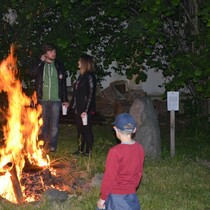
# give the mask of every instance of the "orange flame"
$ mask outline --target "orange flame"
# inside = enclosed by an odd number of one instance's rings
[[[18,202],[15,196],[14,190],[12,186],[11,175],[11,167],[15,167],[18,179],[20,181],[23,168],[24,168],[26,159],[32,164],[40,166],[48,166],[50,161],[43,158],[42,150],[38,144],[38,134],[40,127],[42,124],[42,120],[40,117],[41,111],[41,106],[37,105],[37,108],[30,108],[31,98],[27,96],[23,93],[22,88],[21,82],[17,78],[17,72],[16,59],[14,56],[14,48],[15,47],[11,46],[11,52],[7,58],[0,63],[0,92],[5,92],[7,96],[8,106],[6,113],[2,113],[6,118],[6,125],[3,126],[4,143],[0,150],[0,195],[14,203]],[[33,99],[37,104],[36,96],[34,93]],[[10,163],[13,165],[10,167],[4,167]],[[21,186],[22,191],[23,193],[23,186]]]

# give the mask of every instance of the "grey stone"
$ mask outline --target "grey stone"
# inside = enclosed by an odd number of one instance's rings
[[[134,139],[140,143],[143,147],[145,152],[145,156],[153,159],[157,159],[160,158],[161,152],[161,145],[160,130],[157,113],[149,96],[143,96],[145,97],[140,97],[134,100],[133,104],[131,105],[129,113],[133,116],[136,121],[137,125],[137,130]]]
[[[95,174],[95,175],[92,179],[90,185],[92,187],[96,187],[101,185],[102,179],[104,174]]]
[[[56,189],[47,189],[44,194],[44,196],[48,199],[46,200],[55,201],[61,201],[59,202],[65,201],[68,197],[68,193],[64,191],[60,191]]]

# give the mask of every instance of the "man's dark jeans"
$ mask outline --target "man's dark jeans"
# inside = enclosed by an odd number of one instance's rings
[[[48,146],[49,143],[50,148],[54,148],[56,151],[57,145],[58,137],[59,119],[61,107],[61,102],[59,101],[41,101],[40,103],[42,107],[42,111],[43,125],[41,131],[41,136],[43,139],[45,143],[45,146]]]

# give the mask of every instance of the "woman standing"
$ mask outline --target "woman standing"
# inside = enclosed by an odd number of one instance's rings
[[[93,142],[94,142],[94,138],[92,130],[92,115],[95,111],[95,102],[96,82],[96,78],[94,72],[95,68],[93,58],[89,55],[85,54],[80,57],[80,58],[78,62],[78,66],[80,75],[79,76],[74,86],[73,90],[73,94],[70,106],[75,112],[75,121],[77,129],[78,147],[78,151],[77,151],[72,154],[76,155],[80,154],[85,156],[89,156],[92,150]],[[87,119],[87,123],[83,123],[85,119]]]

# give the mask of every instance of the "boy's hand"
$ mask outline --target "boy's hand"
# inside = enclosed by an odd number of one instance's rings
[[[105,209],[105,200],[99,199],[97,202],[97,207],[100,209]]]

